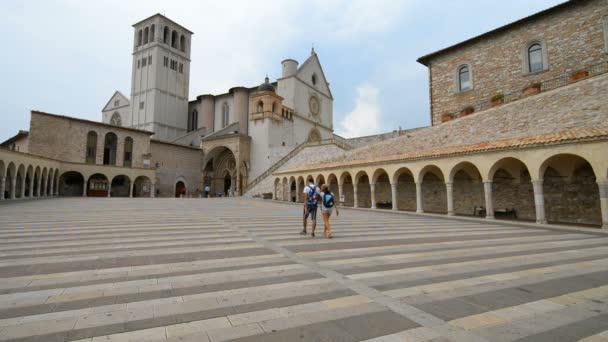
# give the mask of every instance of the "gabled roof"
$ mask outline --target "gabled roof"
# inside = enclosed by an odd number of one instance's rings
[[[327,88],[329,92],[328,96],[332,99],[333,99],[333,95],[330,87],[326,77],[324,71],[317,54],[313,49],[311,53],[311,56],[300,66],[298,68],[296,75],[302,70],[303,70],[305,66],[306,66],[314,61],[316,61],[318,65],[321,72],[321,74],[323,78],[327,84]]]
[[[113,98],[118,94],[121,98],[125,100],[127,104],[130,104],[130,100],[123,94],[119,91],[117,90],[109,99],[105,106],[103,107],[102,112],[105,112],[109,106],[112,101]]]
[[[26,131],[20,130],[17,134],[12,137],[1,143],[0,142],[0,146],[2,146],[3,147],[23,138],[29,136],[29,131]]]
[[[544,10],[523,18],[482,34],[453,45],[423,56],[417,59],[418,62],[428,67],[430,60],[439,55],[444,53],[476,42],[491,35],[504,32],[512,28],[540,18],[544,16],[548,15],[573,6],[579,5],[590,0],[569,0],[562,3]]]
[[[203,137],[200,141],[203,141],[214,138],[218,138],[223,136],[234,135],[234,131],[239,132],[239,122],[235,122],[218,131],[212,133]]]

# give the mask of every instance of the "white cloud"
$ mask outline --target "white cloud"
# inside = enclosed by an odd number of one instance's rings
[[[379,89],[368,83],[364,83],[357,87],[357,97],[355,103],[355,107],[350,113],[346,114],[344,118],[340,123],[340,128],[338,134],[348,138],[375,134],[379,133],[380,128],[381,110],[378,99]]]

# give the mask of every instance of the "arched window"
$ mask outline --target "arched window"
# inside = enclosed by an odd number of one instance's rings
[[[163,43],[165,44],[169,44],[169,29],[166,25],[163,30]]]
[[[263,102],[261,101],[260,100],[257,104],[257,112],[259,113],[263,112]]]
[[[111,118],[110,123],[112,125],[118,126],[122,126],[121,118],[119,113],[118,112],[114,112]]]
[[[222,109],[222,128],[224,128],[228,126],[229,120],[229,107],[227,103],[224,103]]]
[[[312,84],[315,85],[316,85],[317,81],[317,77],[316,74],[313,74],[311,78]]]
[[[186,48],[186,44],[185,37],[184,35],[181,35],[180,40],[180,50],[183,52],[185,52]]]
[[[544,70],[544,66],[543,49],[541,43],[533,43],[528,47],[527,52],[528,68],[528,72],[532,73],[537,72]]]
[[[171,40],[171,47],[174,48],[178,48],[178,34],[176,30],[172,31]]]
[[[127,137],[126,139],[125,137],[124,148],[124,153],[123,166],[127,167],[131,167],[132,165],[132,160],[133,144],[133,140],[131,137]]]
[[[465,66],[461,66],[458,70],[458,91],[464,91],[472,89],[471,74],[470,67],[467,65],[463,65]]]
[[[87,134],[86,153],[86,163],[93,164],[97,163],[96,162],[96,157],[97,137],[97,133],[93,131],[91,131]]]
[[[140,31],[139,29],[138,34],[137,46],[141,46],[142,45],[143,33],[141,29]]]
[[[154,41],[155,37],[155,25],[153,25],[155,24],[151,25],[150,34],[150,43]]]
[[[273,102],[272,107],[272,112],[273,114],[276,113],[276,103]]]
[[[117,136],[111,132],[106,134],[104,142],[104,148],[103,165],[116,165],[117,140]]]
[[[147,44],[148,42],[149,33],[149,29],[147,26],[144,30],[143,37],[143,44]]]

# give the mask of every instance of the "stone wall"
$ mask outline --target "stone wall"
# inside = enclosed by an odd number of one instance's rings
[[[532,82],[544,81],[582,69],[606,59],[606,49],[603,30],[603,23],[608,13],[605,0],[593,0],[589,1],[570,1],[566,7],[502,31],[493,33],[454,49],[438,54],[430,59],[432,117],[433,125],[440,123],[442,113],[460,111],[464,107],[488,100],[497,93],[508,93],[520,90]],[[524,72],[524,52],[529,44],[538,40],[546,46],[548,67],[545,71],[533,74]],[[465,64],[469,64],[472,70],[473,89],[468,91],[458,92],[456,82],[458,68]]]
[[[502,139],[531,136],[578,128],[603,126],[608,122],[608,95],[608,73],[563,87],[488,110],[439,125],[428,127],[410,132],[404,135],[368,146],[348,151],[342,160],[350,161],[374,158],[380,156],[396,155],[401,153],[426,150],[439,147],[471,144]]]
[[[175,196],[175,185],[177,181],[185,181],[188,193],[193,193],[197,189],[202,190],[202,168],[203,154],[201,149],[153,140],[150,145],[152,157],[152,166],[156,167],[156,185],[157,197],[171,197]]]
[[[494,176],[492,185],[493,201],[493,205],[495,209],[515,209],[518,219],[534,221],[535,217],[534,194],[530,176],[527,170],[521,171],[521,174],[514,177],[501,168]]]
[[[344,156],[345,150],[333,144],[325,144],[327,145],[312,146],[306,147],[289,160],[277,170],[274,172],[279,172],[300,166],[306,164],[317,163],[325,161],[334,161]],[[245,196],[251,197],[256,195],[260,195],[264,193],[274,193],[274,181],[276,177],[271,174],[271,175],[259,183],[254,187],[248,190]]]
[[[144,165],[144,159],[148,160],[150,151],[150,133],[131,129],[127,129],[105,124],[67,117],[37,112],[32,112],[31,117],[29,141],[29,153],[35,155],[42,156],[58,160],[77,163],[86,163],[86,149],[88,132],[93,131],[97,133],[96,164],[103,164],[105,135],[111,132],[117,135],[117,143],[116,166],[122,166],[124,159],[124,142],[127,137],[133,138],[132,167],[144,167],[150,165]]]

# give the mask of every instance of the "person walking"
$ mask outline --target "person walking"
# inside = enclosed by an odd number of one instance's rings
[[[335,198],[334,194],[330,190],[328,184],[323,184],[321,188],[321,212],[323,217],[324,227],[324,233],[325,237],[331,239],[333,238],[331,230],[331,226],[329,221],[335,206],[336,214],[338,217],[339,213],[338,209],[335,205]]]
[[[210,193],[210,188],[207,184],[204,188],[204,198],[208,198]]]
[[[307,222],[309,215],[312,222],[312,230],[311,237],[315,237],[316,223],[316,217],[317,211],[318,201],[320,197],[320,191],[319,187],[315,185],[313,180],[309,178],[309,185],[305,187],[303,192],[304,196],[304,202],[303,225],[303,229],[300,235],[307,235]]]

